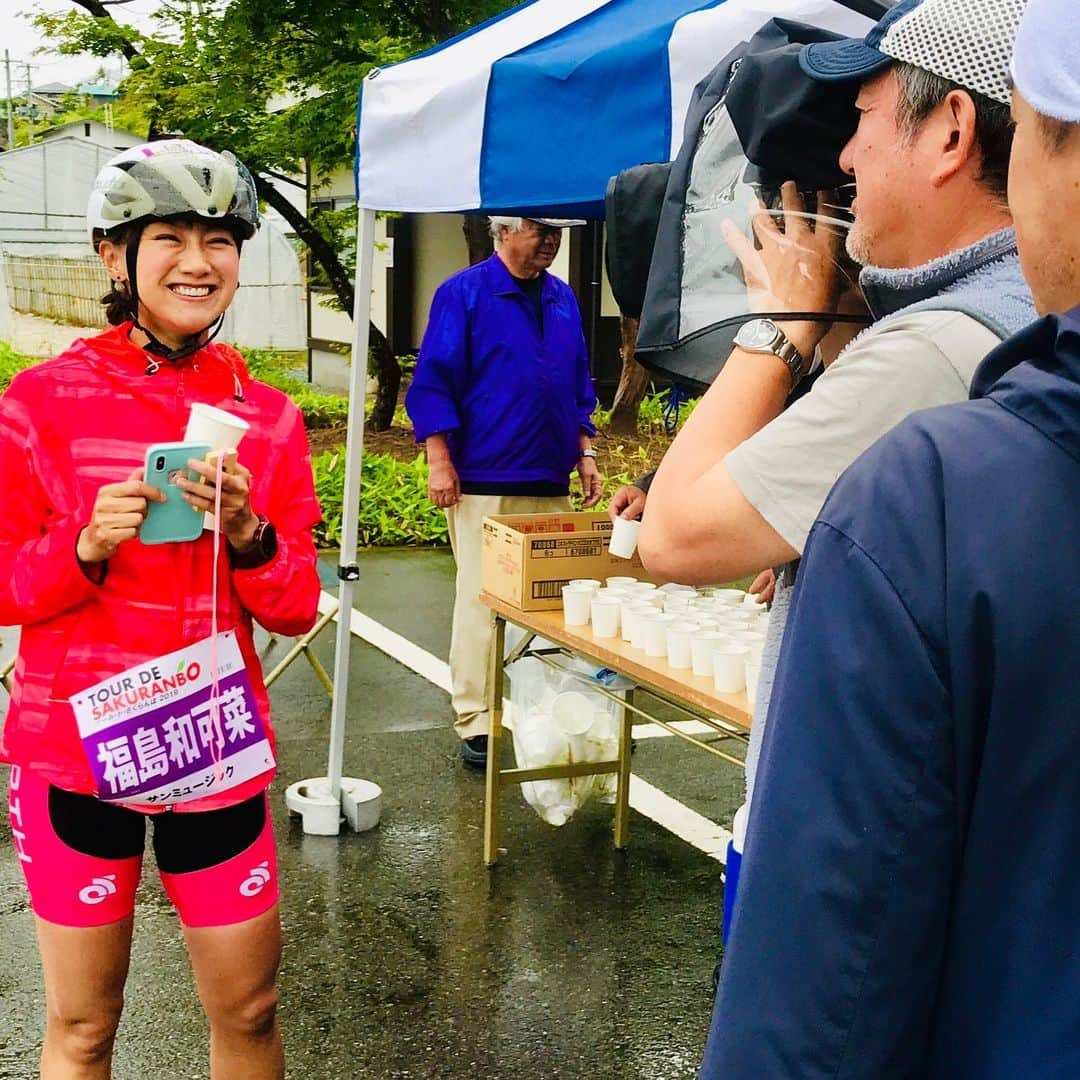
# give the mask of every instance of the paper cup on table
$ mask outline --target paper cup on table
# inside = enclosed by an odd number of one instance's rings
[[[720,644],[729,643],[729,639],[723,634],[715,630],[702,630],[694,635],[691,641],[691,657],[693,673],[698,676],[712,677],[714,672],[713,653]]]
[[[728,694],[737,694],[745,688],[745,663],[749,653],[746,648],[734,643],[730,644],[720,643],[713,653],[714,675],[714,687],[717,693]]]
[[[610,576],[605,579],[606,586],[610,588],[625,586],[633,587],[639,584],[638,578],[630,576],[620,576]]]
[[[667,655],[669,666],[676,669],[687,669],[692,667],[691,643],[697,631],[696,625],[686,622],[676,622],[668,625],[667,630]]]
[[[659,587],[661,591],[671,594],[680,593],[685,593],[691,598],[697,595],[697,590],[692,586],[682,584],[674,582],[668,582]]]
[[[744,608],[720,605],[713,608],[713,615],[722,626],[746,630],[750,629],[755,617]]]
[[[657,587],[655,583],[642,581],[638,580],[634,586],[635,591],[643,593],[651,593],[656,591]]]
[[[716,607],[734,607],[742,604],[746,595],[742,590],[734,589],[715,589],[712,594],[712,598]]]
[[[647,603],[643,605],[643,610],[633,612],[632,619],[630,645],[636,649],[644,650],[645,644],[646,622],[656,615],[662,614],[651,604]]]
[[[669,592],[666,596],[664,607],[665,612],[673,614],[685,614],[691,610],[691,597],[687,594],[679,592]]]
[[[633,598],[624,598],[621,604],[620,619],[622,640],[632,644],[634,636],[634,631],[641,616],[655,610],[651,604],[641,602]]]
[[[752,707],[756,704],[756,695],[761,665],[760,654],[756,657],[752,655],[745,660],[745,687],[748,704]]]
[[[591,613],[594,638],[615,638],[619,632],[619,625],[621,602],[617,597],[602,597],[598,595],[593,597],[591,604]]]
[[[185,441],[209,445],[213,451],[235,450],[250,427],[249,423],[241,418],[218,408],[203,403],[197,402],[192,404],[184,437]],[[213,529],[213,515],[208,513],[204,515],[203,529]]]
[[[742,602],[743,607],[748,609],[753,612],[766,612],[768,608],[767,604],[763,602],[758,602],[756,598],[753,594],[747,593]]]
[[[620,517],[616,517],[613,522],[609,543],[609,552],[611,556],[623,559],[628,559],[632,558],[636,550],[641,524],[640,520],[630,520]]]
[[[646,655],[655,658],[662,658],[667,656],[667,627],[676,621],[675,616],[658,612],[654,615],[645,615],[641,621],[644,628],[644,643]]]
[[[594,591],[587,585],[571,585],[563,586],[562,592],[564,617],[564,626],[584,626],[589,624],[591,602]]]
[[[586,587],[595,592],[601,589],[602,583],[596,579],[572,579],[569,583],[570,586]]]

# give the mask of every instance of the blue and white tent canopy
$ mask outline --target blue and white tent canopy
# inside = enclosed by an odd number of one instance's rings
[[[873,0],[532,0],[412,60],[371,73],[362,85],[358,115],[357,188],[361,207],[405,212],[526,211],[539,216],[602,217],[605,186],[612,175],[635,164],[673,159],[681,145],[684,120],[694,87],[729,50],[772,17],[791,18],[850,35],[864,35],[871,21],[851,8],[870,11],[890,4]]]

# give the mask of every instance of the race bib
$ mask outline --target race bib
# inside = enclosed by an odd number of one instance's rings
[[[234,631],[228,631],[218,636],[218,725],[214,724],[211,708],[211,638],[201,641],[108,678],[70,699],[84,748],[102,800],[165,805],[187,802],[233,788],[271,769],[275,762]]]

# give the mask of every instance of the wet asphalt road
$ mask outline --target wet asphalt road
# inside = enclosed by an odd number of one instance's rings
[[[492,872],[481,864],[482,776],[461,766],[446,694],[376,650],[354,639],[345,773],[375,779],[384,789],[383,823],[372,834],[309,838],[285,811],[282,792],[290,782],[325,773],[330,711],[326,694],[302,658],[273,687],[281,769],[272,794],[280,861],[286,948],[281,979],[281,1012],[290,1077],[306,1080],[426,1078],[558,1078],[568,1080],[682,1080],[695,1076],[711,1012],[710,974],[719,954],[720,865],[636,813],[628,852],[618,854],[610,844],[611,807],[592,804],[562,830],[544,825],[510,788],[503,799],[505,857]],[[206,1034],[176,921],[147,856],[137,915],[132,970],[113,1070],[119,1080],[206,1077]],[[43,998],[29,911],[4,811],[0,817],[0,1078],[34,1077],[43,1024]],[[364,553],[359,607],[442,659],[447,655],[453,565],[446,551]],[[742,794],[737,770],[669,739],[642,741],[635,757],[634,772],[709,817],[729,823]],[[327,668],[332,667],[332,627],[316,646]],[[287,647],[280,642],[267,653],[271,662]]]

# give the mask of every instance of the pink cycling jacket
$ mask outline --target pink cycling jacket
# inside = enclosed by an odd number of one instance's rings
[[[211,532],[194,542],[145,546],[135,539],[121,545],[109,562],[102,585],[85,576],[76,558],[76,544],[102,485],[125,480],[143,464],[148,445],[182,439],[192,402],[205,402],[241,417],[252,425],[239,447],[239,459],[252,473],[251,507],[276,525],[279,551],[270,562],[254,570],[230,569],[222,543],[218,631],[235,629],[266,727],[273,741],[268,698],[252,639],[252,619],[276,634],[298,635],[314,625],[320,590],[311,528],[321,517],[314,489],[309,448],[300,412],[287,395],[250,377],[239,354],[227,345],[210,344],[184,360],[147,374],[149,354],[128,341],[130,322],[89,340],[78,340],[62,355],[18,374],[0,400],[0,471],[6,491],[0,522],[0,625],[22,626],[12,697],[0,745],[0,759],[24,767],[68,791],[95,792],[69,700],[73,695],[105,678],[210,635],[213,562]],[[273,775],[268,773],[231,790],[183,806],[183,810],[207,810],[240,802],[266,787]]]

